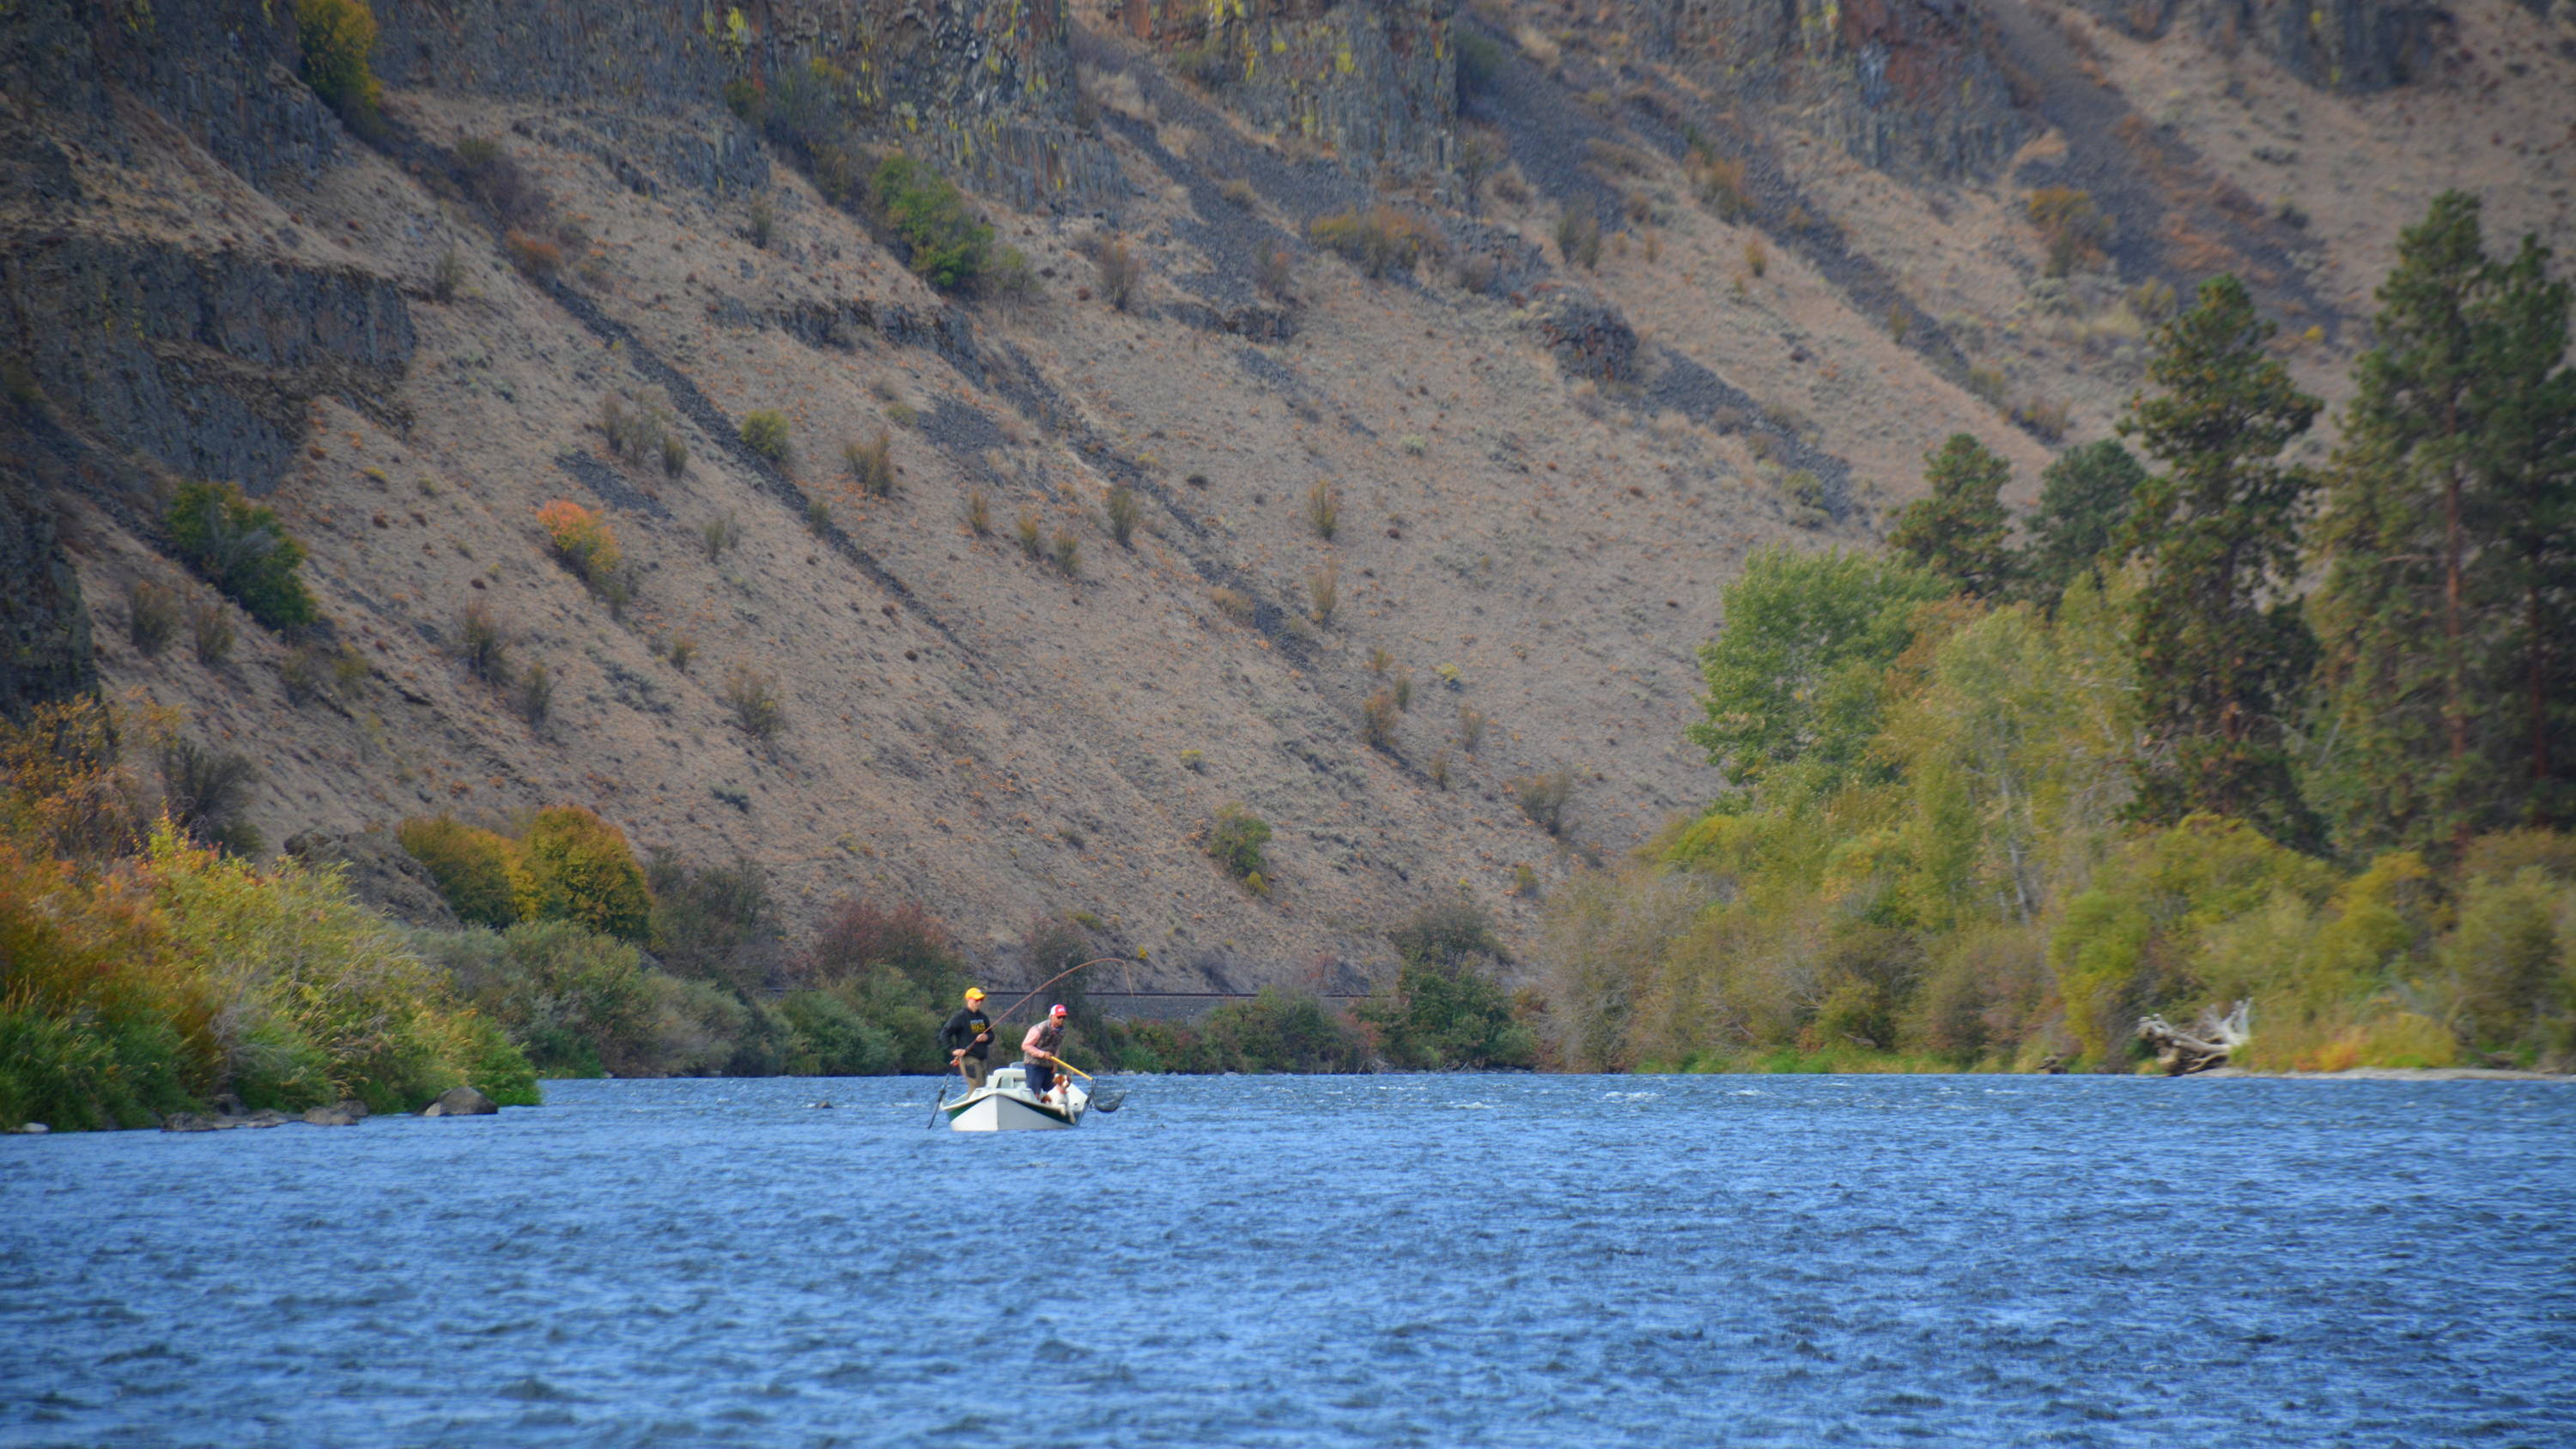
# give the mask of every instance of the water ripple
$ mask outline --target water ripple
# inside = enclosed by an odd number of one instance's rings
[[[1668,1078],[1140,1079],[1128,1110],[1069,1134],[993,1139],[925,1130],[926,1082],[557,1082],[545,1107],[472,1124],[385,1118],[356,1129],[0,1140],[0,1445],[1184,1445],[1947,1444],[2035,1446],[2575,1444],[2576,1089],[2549,1083],[2338,1083],[1878,1078]]]

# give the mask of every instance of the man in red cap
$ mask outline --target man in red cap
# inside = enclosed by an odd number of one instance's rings
[[[1021,1049],[1029,1089],[1043,1099],[1050,1095],[1056,1084],[1057,1048],[1061,1045],[1069,1015],[1068,1007],[1060,1003],[1052,1006],[1046,1018],[1032,1027],[1025,1035]]]

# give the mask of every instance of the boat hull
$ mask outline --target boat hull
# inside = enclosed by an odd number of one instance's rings
[[[1082,1125],[1082,1109],[1090,1106],[1090,1095],[1078,1088],[1064,1093],[1064,1102],[1043,1102],[1016,1078],[1002,1078],[1002,1073],[993,1073],[998,1078],[941,1107],[953,1132],[1052,1132]]]
[[[1069,1111],[1039,1102],[1026,1093],[984,1088],[945,1108],[952,1131],[983,1132],[1068,1129],[1079,1124],[1079,1109]]]

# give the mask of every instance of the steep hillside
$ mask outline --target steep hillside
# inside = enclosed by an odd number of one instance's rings
[[[264,772],[254,817],[271,841],[574,800],[690,857],[762,861],[800,925],[839,894],[923,900],[1005,978],[1031,917],[1080,910],[1158,986],[1361,985],[1390,964],[1382,924],[1463,889],[1526,948],[1534,898],[1588,853],[1625,850],[1713,787],[1682,737],[1719,586],[1764,545],[1867,547],[1942,436],[1965,429],[2014,462],[2024,497],[2056,444],[2106,435],[2138,374],[2140,334],[2171,292],[2222,266],[2253,279],[2316,386],[2337,386],[2396,226],[2443,184],[2481,188],[2498,225],[2568,242],[2576,35],[2566,16],[2485,0],[2443,14],[2347,0],[2324,29],[2220,23],[2216,7],[1606,5],[1252,4],[1211,27],[1204,7],[961,0],[930,16],[880,0],[756,5],[379,4],[380,116],[316,98],[285,5],[199,0],[96,7],[57,0],[0,19],[0,322],[11,350],[5,549],[17,660],[1,699],[77,681],[170,703]],[[127,602],[136,584],[184,585],[160,500],[200,476],[237,482],[300,538],[326,623],[293,639],[249,625],[222,662],[136,646]],[[901,149],[951,176],[1028,271],[939,290],[888,215],[878,158]],[[538,510],[559,499],[603,514],[626,567],[587,582],[550,551]],[[1212,816],[1235,803],[1273,826],[1266,894],[1230,879],[1202,849]],[[2100,218],[2057,277],[2026,206],[2042,187],[2084,191]],[[501,629],[510,679],[461,658],[470,614]],[[1534,823],[1518,783],[1568,786],[1559,834]],[[1316,222],[1344,214],[1379,260],[1319,248]],[[892,490],[866,489],[860,451],[889,438]],[[782,414],[784,452],[745,442],[744,418]]]

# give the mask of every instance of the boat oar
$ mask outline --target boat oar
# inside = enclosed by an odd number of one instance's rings
[[[933,1112],[930,1119],[924,1126],[937,1126],[941,1112],[945,1105],[945,1082],[944,1078],[938,1083]]]

